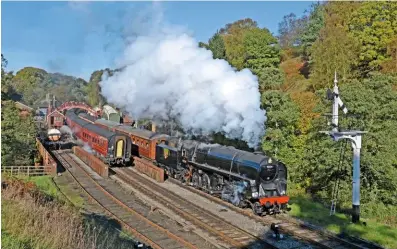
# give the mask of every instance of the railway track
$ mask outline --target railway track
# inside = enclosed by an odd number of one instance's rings
[[[292,218],[277,216],[279,217],[270,216],[260,217],[256,215],[250,210],[245,210],[237,207],[219,198],[187,185],[183,184],[177,180],[169,177],[167,180],[185,189],[201,196],[221,205],[226,206],[232,210],[252,219],[265,225],[269,225],[272,223],[280,224],[280,230],[284,233],[300,238],[316,245],[322,248],[329,249],[386,249],[379,245],[359,238],[348,236],[341,238],[327,231],[322,230],[307,223],[298,221]]]
[[[99,183],[98,180],[84,170],[81,162],[75,158],[73,154],[69,151],[52,151],[54,155],[59,161],[71,174],[76,181],[87,195],[111,216],[115,219],[125,228],[133,234],[137,239],[153,248],[160,249],[166,248],[175,249],[185,248],[194,249],[203,248],[202,241],[189,242],[181,236],[182,230],[178,233],[172,232],[165,228],[155,223],[146,217],[151,210],[143,210],[142,206],[138,207],[136,204],[135,208],[141,212],[139,212],[130,207],[133,203],[122,201],[115,197],[115,190],[109,191],[106,186],[103,182]],[[132,195],[128,195],[130,200]],[[141,214],[146,212],[146,216]]]
[[[137,190],[146,196],[165,206],[172,211],[197,226],[207,231],[214,236],[225,242],[233,248],[278,248],[277,246],[268,242],[263,239],[252,234],[240,228],[235,226],[230,223],[187,200],[179,196],[156,184],[128,168],[113,168],[112,170],[115,172],[117,177]]]
[[[153,222],[115,197],[114,192],[106,190],[106,186],[94,179],[92,175],[82,168],[81,161],[77,160],[70,151],[53,151],[53,153],[71,174],[85,192],[109,214],[117,220],[138,239],[154,248],[202,248],[199,243],[191,243]],[[277,246],[244,230],[237,227],[204,209],[156,184],[130,169],[124,168],[114,168],[113,170],[119,178],[150,198],[155,200],[187,220],[228,244],[232,248],[278,248]],[[375,244],[356,238],[341,238],[323,231],[318,230],[307,224],[283,217],[276,218],[272,216],[260,217],[255,215],[250,211],[238,208],[227,202],[189,186],[185,185],[174,179],[167,179],[171,182],[212,201],[227,207],[266,226],[275,223],[281,225],[281,231],[308,242],[321,248],[334,249],[354,248],[361,249],[385,249]],[[129,194],[127,199],[132,198]]]

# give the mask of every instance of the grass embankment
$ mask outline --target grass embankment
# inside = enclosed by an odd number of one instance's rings
[[[2,187],[2,232],[2,244],[4,248],[19,249],[46,249],[71,248],[75,249],[102,248],[134,248],[135,241],[122,236],[116,228],[121,229],[120,225],[116,221],[111,220],[106,217],[93,214],[89,215],[84,215],[79,212],[78,208],[69,204],[64,201],[65,197],[60,193],[50,177],[37,177],[33,178],[36,183],[14,178],[8,178],[2,179],[4,183]],[[77,198],[72,198],[78,203],[82,201]]]
[[[391,225],[385,225],[386,221],[380,222],[375,218],[360,217],[362,222],[366,222],[366,226],[359,224],[355,224],[351,223],[351,216],[347,215],[348,214],[337,213],[333,216],[330,216],[330,209],[319,202],[314,201],[312,197],[302,191],[293,190],[289,192],[291,198],[290,207],[293,209],[288,213],[292,216],[309,222],[327,229],[338,234],[344,233],[350,235],[356,236],[379,244],[387,248],[397,248],[397,224],[393,222],[386,222]]]

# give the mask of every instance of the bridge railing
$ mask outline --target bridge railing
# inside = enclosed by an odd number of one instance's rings
[[[3,175],[5,173],[11,176],[38,176],[49,175],[51,172],[53,168],[52,166],[1,166],[1,171]]]

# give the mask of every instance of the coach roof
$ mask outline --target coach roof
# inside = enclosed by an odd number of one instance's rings
[[[106,129],[100,127],[94,124],[90,123],[89,123],[85,125],[84,128],[97,134],[101,136],[109,139],[113,136],[117,134]]]
[[[156,133],[148,130],[141,129],[137,129],[130,126],[124,125],[122,125],[116,128],[119,130],[130,134],[136,136],[150,140],[164,137],[168,137],[168,135]]]

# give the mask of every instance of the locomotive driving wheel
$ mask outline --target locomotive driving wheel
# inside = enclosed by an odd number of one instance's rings
[[[192,185],[197,188],[200,187],[201,183],[200,185],[200,177],[198,173],[196,172],[194,172],[192,176]]]
[[[202,177],[202,188],[207,191],[210,191],[211,189],[211,181],[208,175],[206,174],[205,173]]]
[[[254,213],[257,215],[261,216],[263,212],[263,208],[259,202],[256,202],[252,204],[252,208]]]

